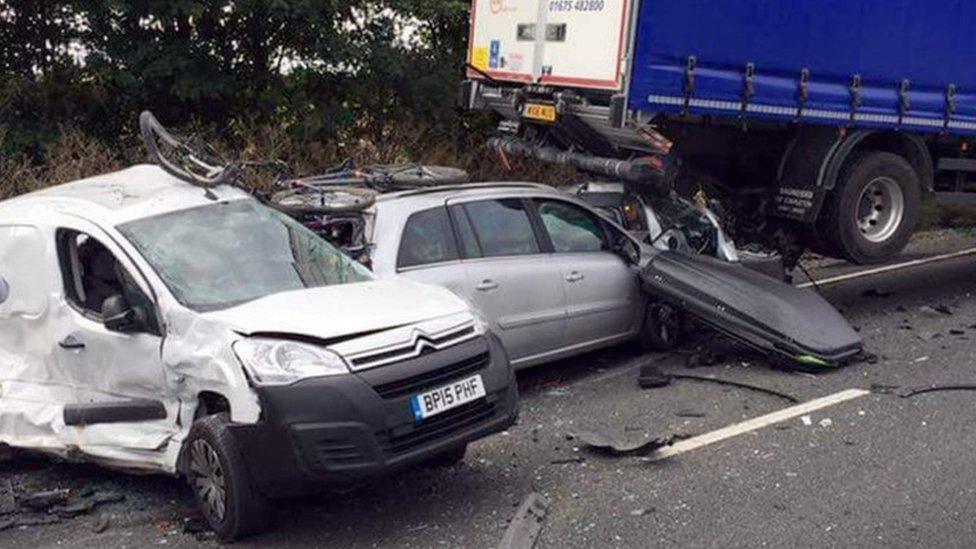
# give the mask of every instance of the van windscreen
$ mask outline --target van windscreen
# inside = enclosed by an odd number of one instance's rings
[[[199,312],[221,310],[278,293],[303,289],[368,281],[374,278],[370,271],[292,219],[253,200],[238,200],[178,211],[123,224],[117,228],[139,250],[181,304]]]

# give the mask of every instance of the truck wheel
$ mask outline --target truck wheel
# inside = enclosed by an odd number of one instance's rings
[[[903,250],[914,232],[920,214],[921,190],[919,177],[912,166],[903,157],[887,152],[871,152],[851,159],[842,173],[838,186],[833,192],[822,230],[830,252],[858,264],[869,264],[885,261]]]
[[[222,541],[231,541],[257,533],[266,527],[269,512],[266,500],[254,487],[241,454],[231,433],[227,428],[228,419],[226,413],[202,418],[194,423],[184,447],[184,464],[186,476],[205,521]]]
[[[639,344],[644,350],[653,351],[667,351],[676,348],[680,343],[683,334],[682,325],[682,320],[680,312],[666,304],[652,302],[648,305],[643,324],[638,339]]]

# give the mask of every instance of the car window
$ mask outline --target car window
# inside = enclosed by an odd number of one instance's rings
[[[133,244],[159,275],[177,300],[186,307],[198,311],[220,310],[279,293],[304,289],[369,281],[375,279],[366,268],[296,221],[252,199],[214,204],[178,211],[123,224],[118,228]]]
[[[549,234],[555,253],[599,252],[607,249],[599,218],[586,210],[570,203],[559,201],[539,201],[538,210],[544,226]]]
[[[491,257],[535,254],[541,252],[524,202],[519,199],[502,199],[473,202],[465,204],[464,208],[469,218],[484,257]]]
[[[108,298],[122,295],[131,307],[138,307],[147,312],[148,332],[157,333],[153,301],[144,293],[132,275],[108,248],[97,239],[85,233],[61,228],[57,233],[58,251],[65,291],[66,299],[86,316],[97,319],[102,319],[103,305]]]
[[[405,268],[447,262],[459,259],[457,245],[449,217],[446,208],[439,207],[411,215],[406,224],[401,240],[397,264],[398,268]]]
[[[477,258],[482,256],[481,248],[471,223],[470,218],[462,205],[455,205],[450,208],[450,212],[460,240],[462,257],[467,258]]]

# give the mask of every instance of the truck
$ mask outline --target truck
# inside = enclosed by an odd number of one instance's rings
[[[636,188],[663,188],[719,206],[733,236],[777,248],[794,264],[806,248],[861,264],[881,263],[902,252],[919,222],[924,198],[953,203],[973,202],[976,158],[970,145],[976,130],[976,56],[971,32],[976,26],[976,7],[959,0],[925,3],[915,0],[684,0],[472,0],[467,70],[461,96],[464,108],[496,113],[501,134],[490,142],[498,151],[571,164],[589,173],[621,180]]]

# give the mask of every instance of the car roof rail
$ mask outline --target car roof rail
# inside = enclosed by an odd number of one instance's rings
[[[501,182],[497,183],[470,183],[420,188],[412,190],[395,192],[381,195],[380,200],[397,198],[418,196],[443,192],[447,192],[469,190],[481,190],[498,188],[503,189],[532,189],[557,190],[553,187],[536,183],[514,183]]]

